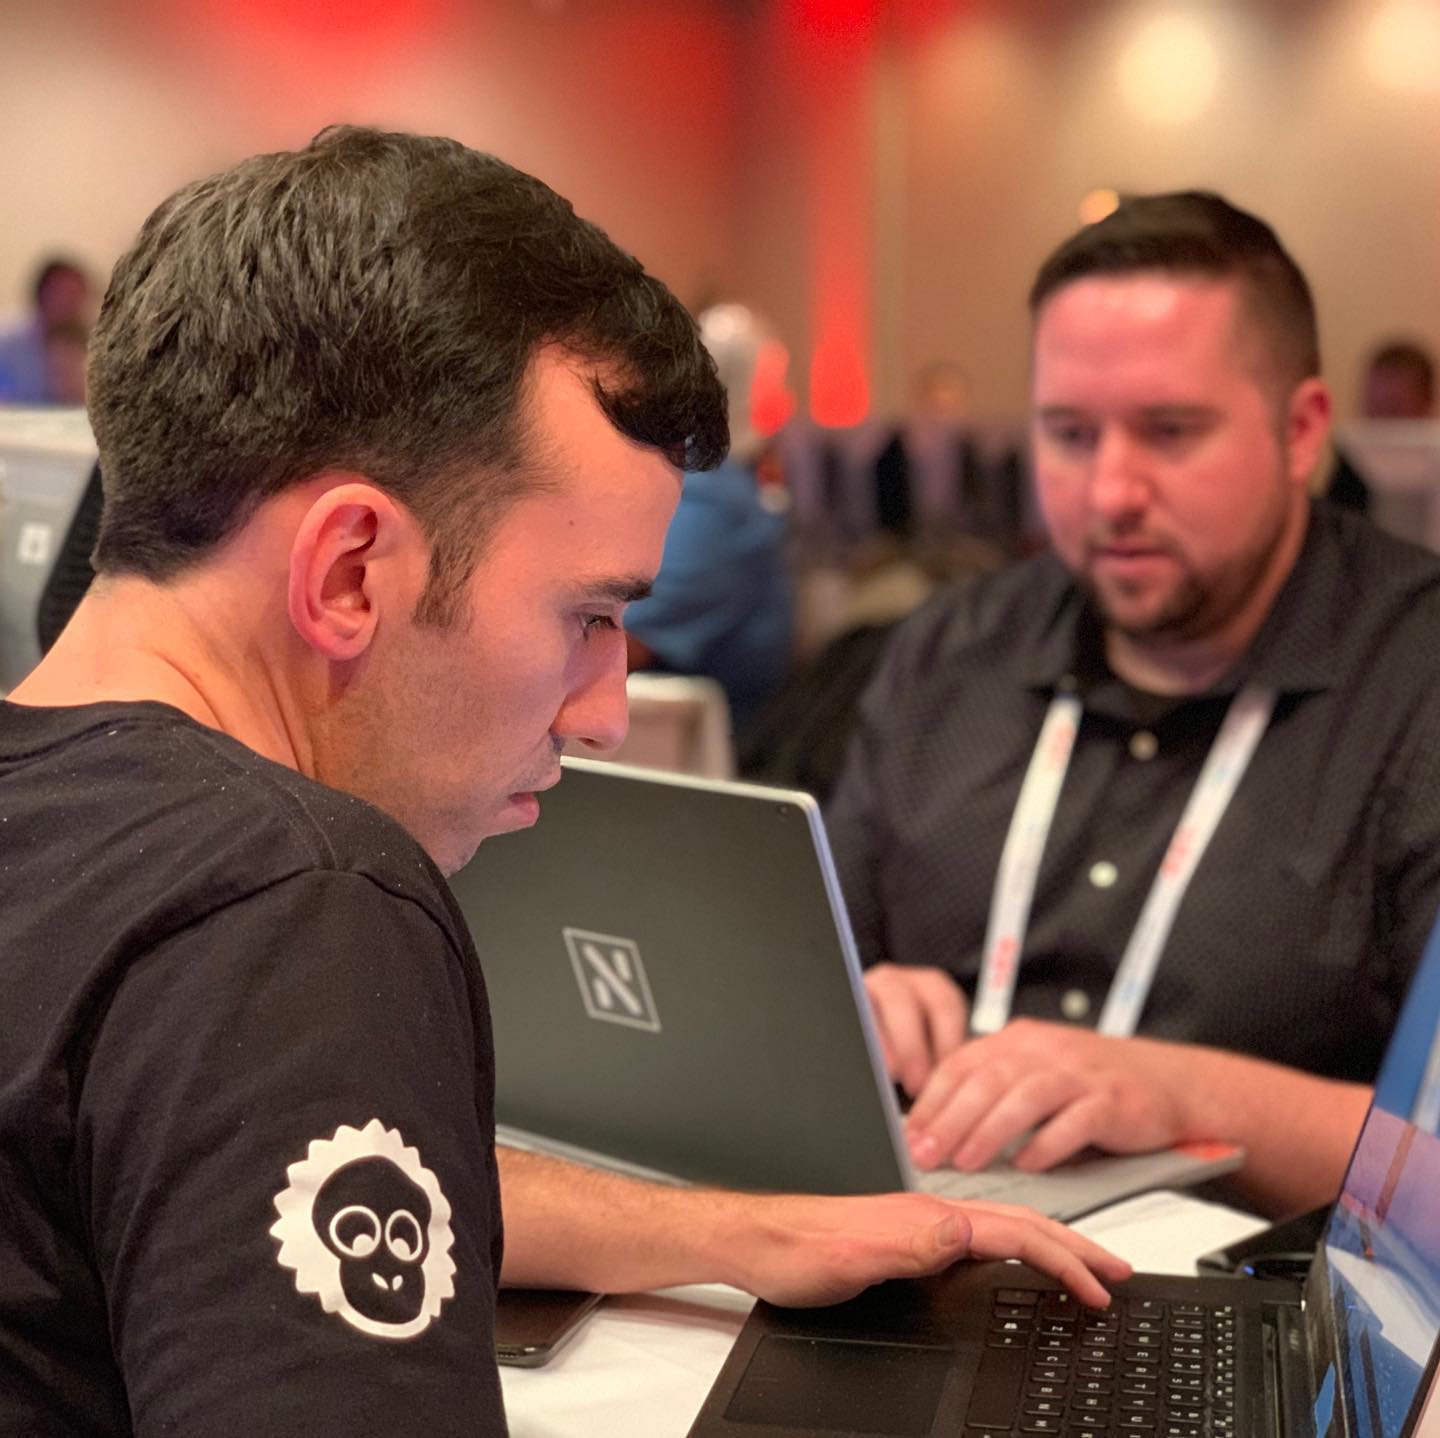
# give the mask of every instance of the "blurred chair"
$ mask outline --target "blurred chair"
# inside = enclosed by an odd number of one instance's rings
[[[578,746],[571,751],[624,763],[710,778],[733,779],[736,769],[734,750],[730,737],[730,717],[723,687],[713,679],[637,672],[627,677],[630,724],[627,738],[618,749],[600,756]]]

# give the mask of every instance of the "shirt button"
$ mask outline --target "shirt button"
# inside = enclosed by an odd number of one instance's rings
[[[1138,730],[1132,735],[1129,745],[1129,749],[1133,758],[1140,761],[1147,761],[1155,757],[1158,750],[1158,742],[1154,734],[1146,730]]]
[[[1088,1015],[1091,1005],[1089,997],[1083,990],[1073,989],[1064,993],[1061,999],[1060,1006],[1063,1017],[1072,1021],[1082,1020]]]
[[[1118,871],[1113,863],[1106,861],[1099,861],[1092,866],[1089,872],[1089,879],[1093,886],[1099,889],[1108,889],[1116,883],[1118,876]]]

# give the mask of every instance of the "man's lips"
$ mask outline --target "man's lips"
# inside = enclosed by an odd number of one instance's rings
[[[552,788],[559,783],[562,776],[558,770],[537,782],[518,789],[512,793],[511,798],[518,798],[540,793]]]

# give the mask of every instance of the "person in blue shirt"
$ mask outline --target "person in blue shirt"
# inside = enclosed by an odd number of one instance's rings
[[[712,677],[725,689],[734,730],[739,733],[789,673],[793,644],[793,591],[785,553],[786,522],[782,506],[767,502],[767,490],[757,482],[756,467],[766,443],[753,424],[752,403],[762,351],[772,341],[763,323],[745,305],[721,303],[699,315],[701,333],[727,391],[732,439],[730,458],[713,471],[685,475],[680,504],[666,539],[662,564],[650,596],[631,605],[626,622],[630,667]]]

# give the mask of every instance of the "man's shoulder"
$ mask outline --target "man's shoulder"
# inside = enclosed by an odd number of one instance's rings
[[[1314,508],[1314,522],[1322,527],[1324,539],[1339,557],[1346,580],[1362,579],[1370,581],[1365,590],[1353,597],[1363,603],[1368,595],[1386,593],[1393,589],[1440,590],[1440,555],[1431,549],[1393,535],[1365,516],[1339,506],[1319,501]]]
[[[124,887],[126,908],[183,922],[303,873],[361,875],[396,896],[419,902],[448,928],[450,908],[443,879],[415,840],[395,821],[366,802],[307,778],[160,704],[105,704],[66,710],[26,710],[10,705],[0,723],[0,778],[9,819],[3,847],[14,854],[26,838],[26,863],[48,873],[50,884],[95,892]]]
[[[993,651],[1000,650],[1006,663],[1031,654],[1079,597],[1072,577],[1054,553],[1045,552],[996,572],[951,583],[932,596],[897,626],[890,648],[893,655],[905,655],[908,663],[921,668],[942,662],[950,664],[972,655],[989,659]]]

